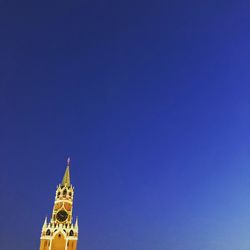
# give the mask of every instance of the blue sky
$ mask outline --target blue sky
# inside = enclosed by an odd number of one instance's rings
[[[0,125],[1,175],[0,241],[5,250],[18,250],[38,249],[41,226],[46,215],[51,213],[56,186],[61,181],[68,156],[72,158],[71,175],[75,190],[74,214],[78,215],[80,231],[78,249],[99,250],[246,250],[250,248],[250,192],[249,147],[249,45],[250,5],[248,1],[117,1],[56,1],[52,2],[4,1],[0,4],[0,101],[1,121]]]

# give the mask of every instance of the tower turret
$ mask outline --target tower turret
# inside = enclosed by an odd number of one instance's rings
[[[52,215],[48,224],[46,216],[42,229],[40,241],[40,250],[76,250],[78,237],[78,224],[77,219],[74,227],[72,220],[74,188],[71,184],[70,179],[70,158],[67,158],[67,164],[66,169],[61,183],[57,187]]]

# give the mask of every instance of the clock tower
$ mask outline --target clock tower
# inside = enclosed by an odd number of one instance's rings
[[[52,215],[48,222],[46,216],[42,229],[40,240],[40,250],[77,250],[78,230],[78,222],[77,218],[74,225],[72,222],[72,209],[74,192],[74,188],[70,182],[70,160],[68,157],[66,170],[63,178],[61,183],[57,187]]]

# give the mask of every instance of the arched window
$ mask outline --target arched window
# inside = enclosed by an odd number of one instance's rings
[[[74,233],[72,229],[69,234],[70,236],[74,236]]]
[[[46,232],[46,236],[47,234],[49,237],[50,233],[50,231],[49,228]]]

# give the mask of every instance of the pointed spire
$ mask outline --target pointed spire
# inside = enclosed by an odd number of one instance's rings
[[[67,166],[70,166],[70,157],[68,157],[67,160]]]
[[[44,221],[43,228],[46,228],[47,226],[47,216],[46,216]]]
[[[76,218],[75,226],[74,226],[77,230],[78,228],[78,217],[76,217]]]
[[[62,185],[65,186],[69,187],[71,185],[70,182],[70,173],[69,169],[70,165],[70,158],[68,157],[67,161],[67,165],[65,173],[62,181]]]

